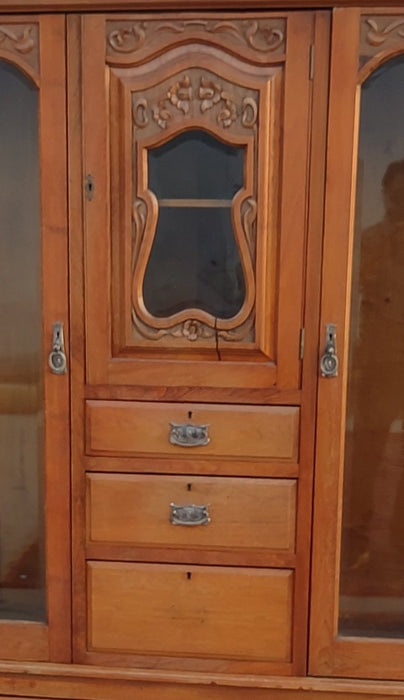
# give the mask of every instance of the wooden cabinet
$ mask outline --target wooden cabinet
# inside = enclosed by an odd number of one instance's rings
[[[309,222],[307,216],[312,90],[309,49],[321,20],[313,13],[233,13],[181,14],[107,14],[71,18],[71,39],[81,46],[71,68],[81,76],[82,176],[86,184],[83,207],[83,259],[79,261],[84,280],[84,375],[77,374],[72,410],[84,418],[76,436],[75,579],[76,594],[74,660],[84,663],[191,671],[293,675],[304,670],[306,648],[309,524],[302,514],[311,497],[307,455],[301,450],[302,356],[306,251]],[[83,352],[82,340],[77,333],[77,350]],[[72,313],[79,317],[80,300]]]
[[[102,0],[92,3],[80,0],[0,3],[0,86],[8,97],[0,109],[0,281],[0,696],[76,700],[246,700],[404,697],[404,518],[404,393],[404,276],[404,173],[403,146],[404,12],[398,7],[350,7],[351,3],[255,0],[252,9],[245,0]]]

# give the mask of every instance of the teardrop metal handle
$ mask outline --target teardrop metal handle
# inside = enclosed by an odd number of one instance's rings
[[[326,338],[325,349],[320,361],[320,366],[321,376],[329,378],[338,376],[338,357],[336,351],[336,325],[331,323],[326,325]]]
[[[170,443],[176,445],[184,447],[193,447],[207,445],[210,441],[208,433],[209,425],[197,425],[189,423],[185,424],[179,424],[170,422],[170,428],[169,439]]]
[[[48,361],[50,369],[53,373],[59,375],[67,373],[67,359],[64,350],[64,344],[63,323],[59,322],[55,322],[53,325],[52,350],[49,355]]]
[[[194,526],[209,524],[211,520],[209,516],[209,505],[197,505],[193,504],[185,505],[179,505],[172,503],[170,505],[171,511],[170,518],[170,522],[175,525]]]

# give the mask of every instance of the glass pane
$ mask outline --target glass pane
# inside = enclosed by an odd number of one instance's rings
[[[200,308],[220,318],[231,318],[240,310],[245,296],[245,286],[240,260],[233,233],[230,207],[216,208],[197,208],[161,207],[156,233],[145,277],[143,293],[146,307],[154,316],[161,317],[169,316],[186,308]]]
[[[364,83],[362,90],[352,293],[346,439],[340,599],[340,634],[382,637],[404,637],[404,300],[404,91],[404,56],[388,61]]]
[[[145,305],[151,314],[158,317],[167,317],[187,308],[197,308],[223,319],[234,317],[242,307],[245,296],[245,284],[240,257],[233,229],[232,216],[232,199],[244,184],[244,148],[226,145],[202,130],[193,130],[181,134],[162,146],[149,151],[149,186],[159,199],[159,215],[152,248],[145,275],[143,289]]]
[[[244,148],[232,146],[223,143],[202,130],[193,130],[181,134],[160,147],[149,150],[148,166],[149,170],[149,187],[159,199],[183,198],[192,199],[231,199],[243,185]]]
[[[0,62],[0,90],[3,98],[0,102],[0,395],[0,619],[44,620],[45,616],[43,506],[43,412],[41,356],[41,297],[38,132],[38,97],[36,88],[16,69],[4,62]]]

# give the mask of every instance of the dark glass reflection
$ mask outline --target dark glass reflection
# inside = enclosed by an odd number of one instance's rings
[[[216,317],[226,319],[235,316],[242,307],[245,297],[245,284],[239,252],[233,230],[232,215],[232,199],[243,185],[244,149],[224,144],[202,130],[194,130],[182,134],[163,146],[149,151],[149,186],[159,199],[159,215],[150,257],[146,269],[143,288],[144,302],[149,312],[158,317],[167,317],[189,308],[197,308],[205,311]]]
[[[160,147],[149,150],[148,160],[149,176],[149,187],[159,199],[177,198],[182,199],[227,199],[231,200],[243,185],[244,149],[225,144],[202,130],[192,130],[179,135]]]
[[[155,316],[161,317],[168,316],[187,308],[200,308],[220,318],[231,318],[240,310],[245,296],[245,288],[241,265],[233,234],[230,208],[161,208],[156,234],[144,282],[144,298],[146,306]]]
[[[382,637],[404,637],[404,251],[404,92],[404,57],[392,59],[365,82],[362,91],[351,314],[349,369],[346,435],[339,630],[341,634]]]
[[[38,96],[36,88],[16,69],[4,62],[0,62],[0,155],[0,450],[0,619],[45,620],[45,570],[43,508],[44,504],[43,485],[43,433],[41,302],[41,252],[38,139]]]

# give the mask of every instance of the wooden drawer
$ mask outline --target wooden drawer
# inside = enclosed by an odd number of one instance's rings
[[[239,406],[200,404],[178,404],[113,401],[86,401],[86,446],[88,455],[131,455],[135,456],[150,455],[184,458],[225,458],[296,461],[297,455],[299,420],[299,411],[298,407],[258,406]],[[170,442],[170,423],[208,426],[209,443],[202,446],[184,447]]]
[[[141,654],[232,659],[255,661],[289,661],[291,656],[293,572],[285,569],[274,570],[262,569],[142,564],[107,562],[88,562],[88,642],[90,650],[121,654]]]
[[[236,550],[255,550],[258,564],[260,553],[270,550],[291,553],[295,550],[296,494],[296,484],[294,480],[205,477],[155,476],[117,474],[89,474],[87,478],[87,546],[94,544],[110,544],[117,549],[126,546],[154,548],[162,547],[171,549],[171,561],[183,561],[184,550],[228,551],[228,556]],[[172,524],[172,503],[181,506],[208,506],[209,523],[196,525],[182,524],[181,519],[190,515],[186,509],[176,515],[181,524]],[[175,559],[175,549],[179,550]]]

